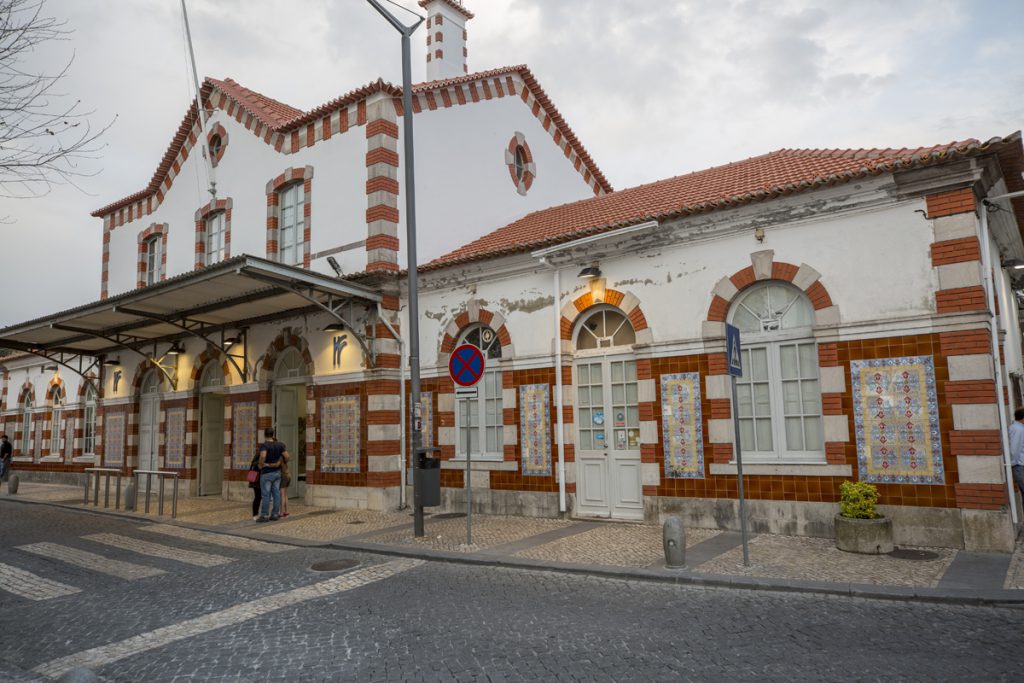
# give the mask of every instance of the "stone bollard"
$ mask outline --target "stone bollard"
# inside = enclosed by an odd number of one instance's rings
[[[99,679],[95,673],[88,669],[83,667],[78,667],[68,671],[59,678],[59,683],[98,683]]]
[[[682,521],[676,517],[670,517],[665,520],[663,528],[663,544],[666,563],[666,568],[685,568],[686,534]]]
[[[125,487],[124,502],[126,511],[134,511],[136,506],[136,495],[134,483],[130,483]]]
[[[19,477],[15,474],[10,474],[8,481],[8,493],[12,495],[17,494],[19,486]]]

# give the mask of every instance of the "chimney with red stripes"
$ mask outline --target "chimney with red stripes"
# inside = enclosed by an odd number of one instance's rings
[[[475,16],[468,11],[460,0],[420,0],[419,6],[425,9],[428,17],[426,23],[427,63],[426,80],[431,81],[448,79],[462,76],[468,73],[467,56],[468,58],[466,23]]]

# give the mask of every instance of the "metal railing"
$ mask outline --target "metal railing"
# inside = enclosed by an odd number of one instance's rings
[[[158,501],[158,515],[163,515],[165,495],[164,481],[169,478],[173,479],[172,508],[172,518],[176,518],[179,473],[171,471],[149,470],[134,470],[133,477],[136,477],[136,509],[141,485],[138,475],[144,475],[146,480],[145,495],[145,513],[149,513],[152,484],[152,477],[156,476],[159,482]]]
[[[99,507],[100,489],[100,479],[104,478],[104,509],[109,507],[110,499],[111,477],[115,478],[116,482],[115,501],[114,509],[120,509],[122,470],[115,468],[94,467],[85,469],[84,506],[89,504],[90,478],[93,478],[94,496],[94,507]]]

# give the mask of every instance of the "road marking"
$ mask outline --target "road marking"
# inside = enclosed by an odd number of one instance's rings
[[[129,580],[144,578],[164,574],[163,570],[153,567],[131,563],[104,557],[94,553],[70,547],[46,542],[42,542],[28,545],[20,546],[17,549],[40,556],[64,562],[98,572]]]
[[[112,533],[101,533],[83,536],[85,539],[131,551],[139,554],[178,561],[197,566],[210,567],[222,565],[235,561],[229,557],[185,550]]]
[[[236,625],[274,611],[307,601],[352,590],[393,576],[423,564],[423,560],[401,559],[353,571],[318,583],[269,596],[164,627],[123,640],[62,657],[40,665],[33,669],[34,673],[54,679],[77,667],[86,667],[94,670],[111,663],[182,640],[224,627]]]
[[[0,589],[31,600],[45,600],[64,596],[80,592],[78,588],[44,578],[31,573],[6,564],[0,564]]]
[[[202,531],[188,528],[162,524],[156,524],[138,527],[140,530],[162,534],[183,539],[218,545],[230,548],[242,550],[273,553],[282,552],[295,549],[295,546],[271,543],[252,539]]]

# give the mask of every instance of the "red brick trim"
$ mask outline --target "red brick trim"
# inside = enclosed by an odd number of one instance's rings
[[[932,263],[934,267],[957,263],[981,260],[980,244],[977,237],[973,236],[957,239],[940,241],[932,244],[931,249]]]
[[[981,329],[946,332],[939,333],[940,349],[943,356],[986,354],[991,354],[991,335],[988,328]]]
[[[230,258],[231,228],[233,200],[229,198],[224,198],[207,204],[196,211],[194,216],[196,237],[195,238],[195,268],[199,269],[207,266],[207,223],[216,213],[224,213],[224,259]]]
[[[293,332],[291,328],[285,327],[282,331],[268,346],[267,350],[261,357],[258,370],[259,374],[259,381],[267,381],[272,379],[276,363],[287,348],[294,347],[300,352],[306,364],[307,376],[311,377],[315,375],[315,369],[314,362],[306,341],[303,337]]]
[[[299,247],[303,255],[302,267],[309,268],[311,255],[311,210],[313,167],[308,165],[304,167],[295,167],[289,168],[266,184],[267,209],[266,259],[277,262],[280,257],[279,250],[280,246],[279,233],[280,218],[279,213],[279,193],[292,184],[303,182],[303,232]]]
[[[996,395],[995,382],[991,380],[971,380],[969,381],[948,381],[945,385],[947,403],[951,405],[958,404],[981,404],[996,403]]]
[[[519,194],[525,196],[531,187],[536,176],[536,167],[533,154],[523,134],[517,131],[510,140],[507,146],[505,157],[506,164],[513,184]],[[515,159],[517,149],[520,150],[522,175],[518,175]]]
[[[167,223],[154,223],[138,234],[137,289],[146,286],[148,271],[148,246],[150,238],[158,236],[161,247],[161,253],[158,276],[154,281],[162,281],[166,279],[167,242],[169,227]]]
[[[642,310],[638,298],[628,292],[611,289],[605,289],[604,301],[595,301],[592,292],[586,292],[571,302],[578,313],[571,319],[566,317],[563,312],[560,322],[561,340],[572,341],[577,323],[585,311],[595,305],[605,304],[617,307],[630,321],[636,333],[649,328],[646,317]],[[627,310],[623,310],[621,303],[626,300],[628,294],[635,303]]]
[[[975,195],[971,187],[959,189],[932,195],[926,197],[927,214],[929,219],[973,211],[977,208]]]
[[[994,510],[1000,510],[1008,503],[1008,498],[1006,486],[1001,484],[985,484],[973,483],[969,484],[955,483],[956,504],[958,508]]]
[[[733,298],[728,300],[717,294],[712,294],[706,317],[708,322],[725,322],[733,300],[745,289],[759,282],[774,280],[792,283],[800,267],[794,264],[774,260],[771,265],[771,278],[758,280],[755,273],[753,266],[748,266],[734,273],[728,278],[737,291]],[[817,278],[803,290],[814,309],[819,310],[833,306],[834,303],[826,287]]]
[[[218,122],[211,127],[207,135],[207,148],[211,156],[210,159],[212,167],[216,167],[223,157],[228,145],[228,134],[226,129]],[[216,150],[213,149],[215,139],[219,139],[220,143]]]
[[[208,364],[219,360],[221,369],[223,374],[223,384],[226,386],[230,384],[230,369],[229,362],[218,349],[212,346],[209,346],[196,356],[192,363],[192,368],[189,376],[190,388],[197,391],[200,387],[200,379]]]
[[[983,311],[987,309],[987,305],[984,290],[980,285],[936,291],[936,310],[939,314],[969,311]]]
[[[950,454],[954,456],[959,455],[986,455],[1001,456],[1003,452],[1001,435],[998,430],[958,430],[960,431],[949,431]]]

